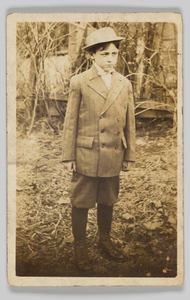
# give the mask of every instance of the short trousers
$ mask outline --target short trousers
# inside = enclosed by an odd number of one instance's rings
[[[99,203],[110,206],[117,202],[118,198],[119,190],[119,176],[113,177],[92,177],[86,176],[74,171],[71,181],[69,189],[69,194],[72,205],[78,208],[91,208],[95,207],[96,203]]]

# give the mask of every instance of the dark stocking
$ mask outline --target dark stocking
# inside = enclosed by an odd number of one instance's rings
[[[112,219],[113,211],[113,205],[111,206],[104,205],[102,204],[98,204],[97,213],[97,219],[99,231],[99,234],[105,234],[109,235],[111,228]]]
[[[72,229],[75,240],[79,240],[87,238],[86,237],[86,227],[87,221],[88,209],[86,208],[77,208],[73,206],[72,209]]]

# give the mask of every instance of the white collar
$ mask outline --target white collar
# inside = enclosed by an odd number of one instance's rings
[[[107,74],[111,74],[115,71],[113,67],[110,71],[107,72],[102,69],[99,65],[96,65],[98,64],[94,62],[94,65],[98,71],[98,75],[102,76],[103,75]]]

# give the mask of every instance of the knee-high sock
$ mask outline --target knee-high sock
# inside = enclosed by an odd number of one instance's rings
[[[113,205],[111,206],[104,205],[102,204],[98,204],[97,213],[97,219],[99,231],[100,236],[102,234],[109,234],[111,229],[112,218],[113,212]]]
[[[88,209],[86,208],[77,208],[73,206],[72,209],[72,230],[75,240],[78,240],[85,239],[86,235],[86,229],[87,221]]]

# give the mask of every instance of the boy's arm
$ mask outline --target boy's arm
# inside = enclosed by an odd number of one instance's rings
[[[128,103],[126,119],[125,133],[125,137],[127,142],[127,149],[125,150],[124,159],[124,163],[125,161],[130,162],[134,162],[135,160],[135,125],[134,106],[133,93],[132,89],[132,85],[128,80]]]
[[[78,76],[75,76],[71,78],[70,87],[69,99],[68,101],[66,115],[64,123],[63,133],[62,140],[62,161],[64,162],[75,161],[76,136],[77,134],[78,117],[81,98],[80,86],[80,82]]]

